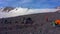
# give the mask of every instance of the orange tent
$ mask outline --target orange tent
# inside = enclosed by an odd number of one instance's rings
[[[60,25],[60,20],[55,20],[55,24]]]

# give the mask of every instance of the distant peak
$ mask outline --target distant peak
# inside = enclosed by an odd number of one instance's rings
[[[3,11],[8,12],[14,9],[13,7],[5,7],[3,10]]]

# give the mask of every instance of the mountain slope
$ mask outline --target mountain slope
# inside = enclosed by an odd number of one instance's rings
[[[4,18],[11,17],[19,16],[32,14],[43,13],[55,12],[60,9],[34,9],[22,8],[18,7],[20,8],[13,8],[15,9],[8,7],[7,7],[5,8],[1,11],[0,12],[0,18]]]

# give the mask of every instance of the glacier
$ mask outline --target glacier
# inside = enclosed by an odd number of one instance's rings
[[[1,12],[4,10],[0,10],[0,18],[6,18],[19,16],[32,14],[43,13],[54,12],[56,12],[58,10],[60,10],[60,9],[33,9],[23,8],[19,7],[18,9],[18,7],[8,12]]]

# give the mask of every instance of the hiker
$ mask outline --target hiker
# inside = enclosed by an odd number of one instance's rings
[[[57,26],[59,26],[60,28],[60,20],[58,19],[53,22],[52,23],[54,27]]]
[[[48,22],[48,16],[45,17],[47,22]]]
[[[55,24],[60,25],[60,20],[55,20]]]

